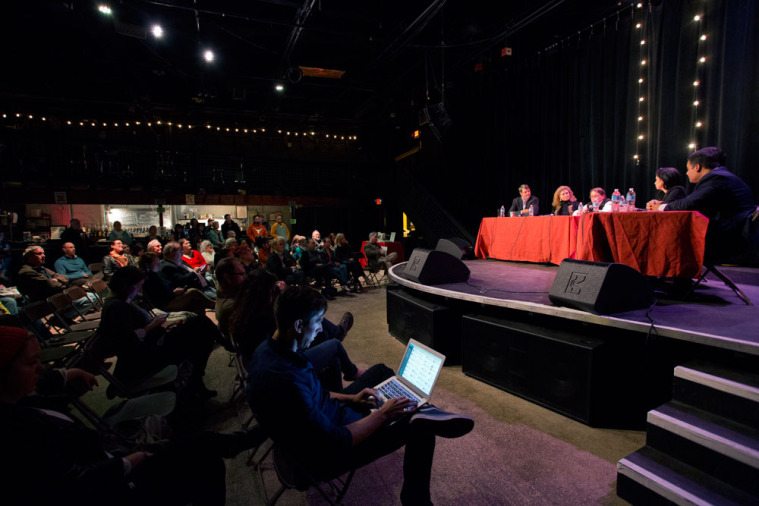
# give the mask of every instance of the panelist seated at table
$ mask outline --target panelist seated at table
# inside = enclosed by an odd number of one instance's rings
[[[673,211],[684,210],[694,210],[700,212],[709,218],[705,253],[709,259],[717,261],[731,258],[744,251],[748,247],[742,231],[757,208],[752,192],[748,185],[725,167],[725,156],[718,147],[706,147],[692,153],[688,157],[686,174],[690,182],[695,185],[692,191],[684,198],[660,205],[659,210]]]
[[[658,192],[657,198],[648,202],[646,206],[646,210],[657,210],[658,206],[664,203],[669,203],[684,198],[686,195],[682,176],[676,168],[672,167],[661,167],[657,169],[654,183],[655,187]]]
[[[604,189],[600,187],[596,187],[590,190],[589,197],[590,202],[573,213],[575,215],[579,215],[584,212],[612,212],[612,204],[610,199],[608,198]]]
[[[513,199],[511,206],[509,210],[510,215],[514,213],[521,215],[530,215],[530,208],[532,205],[533,211],[532,215],[539,215],[539,199],[531,194],[531,188],[526,184],[521,184],[518,189],[520,196]]]
[[[580,204],[577,200],[571,188],[565,185],[558,187],[554,193],[552,204],[553,215],[558,216],[571,216],[579,208]]]

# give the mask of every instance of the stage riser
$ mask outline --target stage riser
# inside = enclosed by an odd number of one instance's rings
[[[759,427],[759,404],[715,389],[680,378],[675,377],[673,381],[673,399],[752,427]]]
[[[405,343],[412,338],[446,355],[445,366],[459,364],[461,359],[461,332],[460,313],[449,307],[424,300],[397,289],[387,289],[387,316],[389,331],[391,335]]]
[[[759,488],[758,471],[751,467],[661,428],[649,424],[647,430],[647,445],[684,463],[690,465],[711,476],[759,498]]]
[[[625,476],[617,475],[616,492],[618,496],[633,505],[660,506],[669,506],[676,505],[677,503],[667,500],[635,481]]]
[[[604,340],[536,326],[479,315],[465,315],[462,319],[462,365],[464,373],[590,425],[635,425],[643,419],[643,401],[618,374],[623,374],[618,366],[626,361],[618,344],[612,345]],[[622,372],[628,366],[621,366]]]

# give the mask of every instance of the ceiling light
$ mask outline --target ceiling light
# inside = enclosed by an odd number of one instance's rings
[[[283,84],[279,83],[275,84],[275,90],[280,93],[284,92],[285,88]]]
[[[153,24],[150,30],[150,31],[154,38],[159,39],[163,37],[164,33],[164,31],[160,24]]]
[[[203,53],[203,59],[208,63],[212,63],[215,59],[215,55],[213,51],[209,49],[206,49]]]
[[[107,16],[111,16],[112,15],[112,11],[111,7],[107,4],[98,4],[97,9],[100,13]]]

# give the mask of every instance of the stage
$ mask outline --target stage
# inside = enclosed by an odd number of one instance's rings
[[[486,260],[464,261],[471,272],[468,282],[427,286],[407,279],[402,275],[405,264],[394,265],[390,271],[391,284],[388,288],[388,322],[391,335],[403,341],[413,337],[439,350],[449,358],[447,364],[460,364],[466,374],[593,426],[640,427],[648,410],[671,399],[673,369],[679,365],[706,361],[729,369],[735,366],[750,370],[759,363],[759,308],[745,304],[722,282],[711,276],[685,300],[668,297],[657,291],[657,302],[649,308],[608,315],[598,315],[552,304],[548,294],[559,267],[552,265]],[[736,281],[749,298],[759,302],[759,269],[723,268],[725,273]]]

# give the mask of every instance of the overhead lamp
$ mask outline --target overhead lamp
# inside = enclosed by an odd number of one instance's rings
[[[101,14],[107,16],[111,16],[113,13],[111,7],[107,4],[106,4],[100,3],[102,4],[98,4],[97,9]]]
[[[203,53],[203,59],[208,63],[212,63],[215,59],[215,55],[213,51],[209,49],[205,49]]]
[[[159,39],[163,38],[164,32],[164,31],[160,24],[153,24],[150,29],[150,31],[154,38]]]
[[[276,89],[274,90],[280,93],[284,92],[285,88],[283,84],[279,83],[276,83],[274,88]]]

